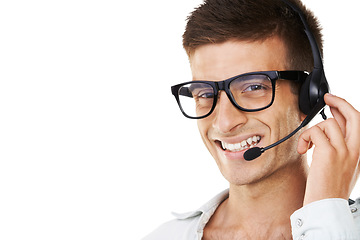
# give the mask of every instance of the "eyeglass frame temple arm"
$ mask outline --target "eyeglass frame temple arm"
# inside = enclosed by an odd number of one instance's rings
[[[296,81],[304,81],[309,75],[310,74],[305,71],[278,71],[279,80],[280,79]]]

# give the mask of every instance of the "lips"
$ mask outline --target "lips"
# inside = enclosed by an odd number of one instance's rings
[[[228,143],[224,141],[220,141],[220,145],[223,151],[237,152],[242,151],[253,147],[257,145],[260,142],[261,138],[259,135],[254,135],[254,136],[247,138],[247,139],[237,143]]]

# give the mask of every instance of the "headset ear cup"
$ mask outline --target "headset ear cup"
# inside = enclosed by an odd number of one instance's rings
[[[302,112],[306,115],[308,115],[310,112],[312,108],[311,106],[309,93],[310,83],[312,75],[312,73],[310,73],[310,74],[306,79],[300,89],[299,100],[299,107]]]

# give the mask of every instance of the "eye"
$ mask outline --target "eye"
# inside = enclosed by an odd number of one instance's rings
[[[206,93],[202,93],[198,94],[198,97],[201,98],[214,98],[214,93],[212,92],[204,92]]]
[[[265,86],[261,84],[253,84],[251,85],[246,87],[243,91],[244,92],[258,91],[261,90],[267,90],[267,86]]]

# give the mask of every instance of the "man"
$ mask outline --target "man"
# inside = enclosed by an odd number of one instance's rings
[[[178,216],[175,220],[166,223],[144,239],[179,239],[360,239],[360,198],[355,203],[347,201],[359,175],[360,137],[360,113],[343,99],[329,94],[324,95],[324,102],[330,107],[333,117],[310,128],[304,128],[286,141],[267,151],[253,161],[246,161],[243,154],[252,147],[265,147],[285,137],[300,125],[307,115],[299,109],[299,92],[304,79],[302,71],[312,72],[314,65],[312,51],[302,23],[294,10],[287,4],[280,0],[207,0],[190,15],[183,38],[183,45],[188,54],[193,77],[192,83],[185,83],[174,87],[176,96],[180,99],[180,106],[185,116],[198,119],[198,127],[204,143],[214,158],[221,172],[231,186],[196,211]],[[311,12],[305,9],[299,0],[292,0],[305,14],[309,26],[316,39],[318,46],[322,49],[321,33],[316,19]],[[311,166],[307,166],[306,151],[314,146]],[[228,88],[217,91],[216,86],[229,84]]]

